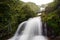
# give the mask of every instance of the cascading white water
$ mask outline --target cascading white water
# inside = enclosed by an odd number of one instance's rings
[[[29,20],[22,23],[20,25],[18,28],[18,29],[15,35],[10,39],[8,40],[47,40],[47,38],[42,35],[42,24],[41,17],[34,17],[36,18],[29,19]],[[21,34],[19,34],[19,32],[22,26],[22,28],[25,27],[21,32]],[[24,26],[23,27],[23,25],[24,25]]]
[[[8,39],[9,40],[18,40],[19,36],[19,35],[23,34],[19,32],[21,32],[21,28],[24,27],[25,27],[27,21],[25,21],[20,24],[19,25],[16,32],[12,38]]]

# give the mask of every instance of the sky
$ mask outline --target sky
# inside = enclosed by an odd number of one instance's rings
[[[46,4],[54,1],[52,0],[22,0],[20,1],[27,2],[32,2],[38,5]]]

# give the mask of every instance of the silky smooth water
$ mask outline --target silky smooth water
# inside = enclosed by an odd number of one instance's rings
[[[42,24],[41,17],[36,17],[32,18],[26,21],[21,23],[18,28],[15,34],[12,38],[8,39],[9,40],[49,40],[47,38],[42,35]]]

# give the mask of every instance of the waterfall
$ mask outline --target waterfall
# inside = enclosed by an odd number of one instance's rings
[[[48,40],[46,36],[45,38],[42,34],[42,24],[41,17],[35,17],[33,18],[32,18],[28,20],[21,23],[18,28],[15,34],[12,38],[8,39],[9,40]]]

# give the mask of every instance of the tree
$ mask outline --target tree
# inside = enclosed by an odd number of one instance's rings
[[[28,3],[23,4],[20,10],[20,16],[18,16],[19,23],[20,22],[24,21],[32,17],[34,17],[38,14],[35,13],[39,10],[39,7],[35,4],[30,2]],[[33,8],[32,9],[32,7],[33,7]]]
[[[48,32],[50,32],[50,34],[48,34],[48,35],[52,36],[52,33],[54,35],[55,38],[56,36],[60,36],[60,25],[59,25],[60,24],[60,3],[59,3],[60,2],[59,0],[55,0],[54,2],[48,4],[48,6],[46,7],[46,10],[44,14],[45,14],[45,18],[42,18],[46,20],[47,26],[48,28],[51,28],[52,31],[48,30]],[[52,32],[52,31],[54,31]]]
[[[12,36],[15,31],[17,29],[18,23],[16,18],[17,18],[18,14],[19,14],[19,9],[20,9],[20,7],[24,3],[18,0],[0,0],[0,17],[1,19],[0,19],[0,40],[4,40]],[[18,4],[18,5],[17,5]],[[19,8],[19,9],[18,8]],[[17,9],[18,9],[18,10]]]
[[[39,8],[36,4],[32,3],[25,3],[19,0],[0,0],[0,19],[1,17],[0,22],[0,40],[5,40],[11,37],[11,35],[12,37],[15,32],[18,26],[21,22],[26,20],[32,17],[35,17],[36,15],[36,11],[40,9]],[[35,8],[32,8],[33,7]]]

